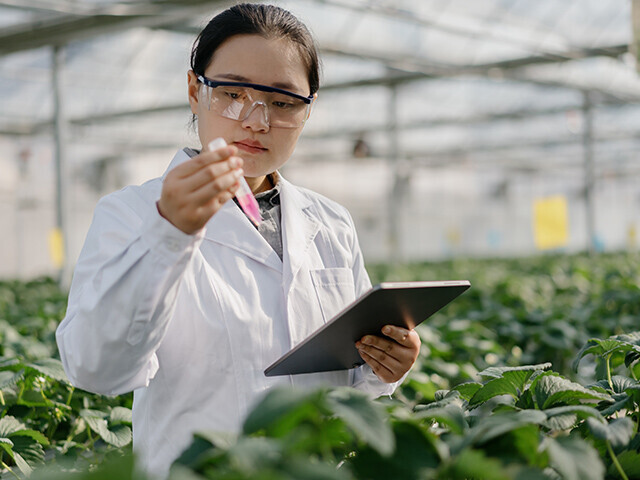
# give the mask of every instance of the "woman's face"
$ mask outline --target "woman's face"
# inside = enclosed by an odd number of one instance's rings
[[[205,87],[198,82],[194,72],[190,71],[188,77],[188,90],[191,109],[198,119],[198,132],[201,143],[204,147],[214,138],[223,137],[229,145],[235,145],[244,161],[243,169],[248,182],[254,191],[263,182],[264,176],[280,168],[291,156],[303,127],[288,128],[270,127],[265,121],[262,107],[255,108],[244,121],[225,118],[208,109],[206,95],[198,96],[198,90]],[[290,40],[282,38],[267,39],[257,34],[233,36],[220,45],[214,54],[211,62],[204,73],[208,79],[220,81],[235,81],[266,85],[283,89],[305,96],[310,94],[307,70],[296,47]]]

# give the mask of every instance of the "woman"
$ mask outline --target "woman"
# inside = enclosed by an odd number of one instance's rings
[[[67,375],[77,387],[113,396],[134,390],[134,447],[149,471],[162,475],[190,441],[194,430],[238,431],[248,410],[270,386],[281,384],[309,387],[322,384],[349,385],[375,396],[390,394],[417,358],[420,342],[417,333],[391,326],[384,337],[365,337],[356,344],[367,365],[353,370],[281,377],[264,377],[264,369],[370,287],[351,218],[344,208],[317,194],[290,184],[277,171],[290,158],[319,88],[318,57],[308,29],[287,11],[267,5],[236,5],[212,19],[194,43],[188,80],[188,98],[197,123],[202,152],[186,149],[178,152],[163,177],[110,194],[99,202],[73,278],[67,315],[57,331],[57,340]],[[232,199],[243,174],[260,203],[264,220],[257,229]],[[224,138],[229,146],[208,152],[205,147],[216,137]]]

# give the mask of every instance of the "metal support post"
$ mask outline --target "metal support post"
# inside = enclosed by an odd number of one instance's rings
[[[59,267],[58,274],[58,282],[62,289],[67,289],[69,280],[67,223],[66,212],[66,171],[65,167],[67,134],[67,121],[64,114],[64,103],[62,73],[64,62],[64,47],[56,45],[52,51],[52,73],[53,101],[55,160],[55,176],[56,184],[55,193],[56,215],[56,225],[57,231],[61,238],[62,258],[62,263]]]
[[[401,259],[401,254],[400,249],[402,248],[401,235],[402,224],[401,220],[402,210],[402,193],[399,187],[400,183],[399,158],[399,146],[397,122],[397,84],[391,84],[389,88],[389,97],[387,117],[389,150],[389,165],[393,173],[392,182],[389,192],[388,211],[388,233],[387,238],[389,251],[388,258],[391,263],[395,263]]]
[[[588,90],[583,93],[583,143],[584,165],[584,181],[585,185],[584,192],[586,219],[587,247],[587,251],[592,255],[595,251],[596,244],[595,221],[594,196],[595,177],[594,172],[593,109],[591,94]]]

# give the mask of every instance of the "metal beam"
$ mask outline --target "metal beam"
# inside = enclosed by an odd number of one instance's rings
[[[603,47],[586,48],[568,52],[567,57],[552,56],[544,53],[476,65],[438,65],[426,59],[409,55],[385,55],[374,51],[358,50],[345,48],[336,44],[332,45],[326,43],[320,47],[323,53],[353,57],[376,61],[396,69],[408,72],[419,72],[430,77],[447,77],[493,73],[502,70],[506,71],[530,65],[541,64],[560,63],[572,60],[603,56],[608,57],[617,57],[629,51],[628,45],[614,45]]]
[[[501,113],[490,113],[471,115],[463,118],[451,119],[420,120],[398,125],[399,130],[412,130],[453,125],[471,125],[498,121],[519,120],[529,118],[535,118],[565,113],[569,111],[579,111],[583,108],[581,104],[573,106],[558,107],[536,110],[519,110]],[[76,127],[106,123],[123,118],[181,111],[188,112],[189,106],[187,102],[148,108],[97,114],[69,119],[69,124]],[[388,127],[387,123],[365,127],[337,128],[315,132],[307,130],[302,138],[309,139],[317,139],[347,137],[355,137],[363,133],[377,133],[386,131]],[[12,136],[28,136],[47,132],[54,126],[50,120],[31,124],[17,124],[0,127],[0,134]],[[614,100],[607,100],[597,106],[601,108],[632,105],[633,103]],[[345,84],[323,87],[323,91],[349,87]],[[378,80],[372,85],[381,85]],[[389,85],[394,83],[389,79]],[[357,82],[351,83],[354,87]],[[405,77],[407,82],[409,77]]]
[[[538,52],[551,58],[558,58],[571,61],[574,53],[578,52],[582,49],[574,45],[567,45],[564,41],[559,44],[549,45],[549,37],[554,35],[563,41],[555,32],[547,29],[538,29],[539,31],[532,31],[538,38],[542,37],[546,38],[544,46],[538,41],[525,39],[520,36],[516,36],[499,33],[494,30],[488,31],[473,30],[468,27],[466,22],[445,24],[442,20],[441,11],[431,18],[427,17],[422,13],[394,7],[389,3],[383,4],[371,1],[366,4],[356,4],[343,0],[310,0],[314,3],[333,6],[358,12],[364,14],[374,14],[387,19],[398,20],[407,24],[412,24],[422,27],[427,27],[432,30],[459,36],[465,39],[486,40],[514,45],[534,52]]]
[[[75,41],[137,27],[157,27],[177,22],[182,22],[204,11],[209,11],[213,8],[226,5],[230,1],[214,0],[160,0],[152,2],[134,4],[121,3],[101,5],[93,10],[92,14],[70,15],[56,15],[40,20],[3,28],[0,34],[0,56],[20,51],[39,48],[51,45],[62,45]]]
[[[471,144],[433,151],[423,150],[409,150],[401,153],[401,158],[407,159],[420,165],[432,167],[433,166],[448,165],[453,158],[463,161],[469,161],[475,157],[485,154],[493,159],[497,153],[503,156],[511,154],[520,149],[533,148],[550,150],[563,147],[576,147],[576,158],[581,158],[580,149],[583,141],[581,136],[571,137],[567,137],[548,140],[521,140],[516,143],[508,143],[493,145]],[[640,133],[609,133],[593,139],[596,147],[623,141],[635,140],[640,141]],[[302,150],[295,155],[297,159],[303,161],[327,161],[327,154],[305,154]],[[387,151],[377,151],[376,155],[387,159]],[[581,166],[583,162],[577,162],[575,166]],[[610,155],[606,151],[601,155]],[[304,135],[300,140],[304,140]]]
[[[24,11],[34,11],[48,13],[68,14],[79,15],[91,14],[96,8],[95,4],[74,0],[0,0],[0,7],[13,8]]]
[[[630,50],[628,45],[614,45],[586,48],[576,48],[565,51],[562,56],[551,52],[544,51],[531,55],[482,64],[472,65],[439,64],[427,59],[410,55],[394,54],[385,54],[375,51],[369,51],[361,49],[347,48],[338,44],[324,42],[319,45],[320,53],[369,60],[381,63],[387,67],[415,78],[440,78],[457,76],[494,74],[501,70],[510,70],[531,65],[557,63],[595,57],[612,57],[616,58]],[[180,33],[196,35],[201,30],[197,27],[186,24],[175,23],[161,28]],[[525,78],[515,78],[520,81],[530,81]],[[382,84],[388,84],[384,80]]]

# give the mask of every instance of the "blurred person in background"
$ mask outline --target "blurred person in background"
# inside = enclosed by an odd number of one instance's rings
[[[107,195],[99,202],[74,274],[66,317],[57,330],[57,340],[65,370],[73,384],[88,391],[111,395],[134,391],[133,419],[134,447],[147,470],[163,477],[197,430],[239,431],[245,416],[266,390],[275,385],[312,386],[351,386],[375,396],[391,394],[418,357],[420,341],[416,332],[389,326],[382,330],[386,337],[367,336],[356,343],[365,364],[351,370],[266,378],[264,369],[371,287],[352,220],[346,209],[327,198],[287,182],[277,171],[290,158],[319,90],[319,60],[313,40],[305,26],[289,12],[275,6],[244,4],[232,7],[213,18],[194,42],[188,76],[188,96],[202,148],[178,150],[163,177]],[[263,220],[256,227],[232,199],[243,175],[258,200]],[[205,146],[220,136],[229,145],[211,152]]]

